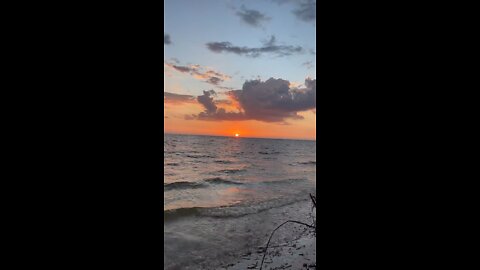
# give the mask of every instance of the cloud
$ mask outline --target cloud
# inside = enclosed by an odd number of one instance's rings
[[[245,82],[241,91],[237,91],[231,92],[239,102],[245,112],[245,115],[249,118],[271,122],[282,121],[286,118],[291,118],[298,119],[303,118],[296,113],[298,112],[316,108],[316,80],[306,79],[305,84],[306,88],[301,89],[295,88],[290,88],[290,84],[287,80],[271,78],[264,82],[257,80],[249,81]]]
[[[294,2],[291,0],[272,0],[272,2],[275,2],[280,5],[288,2]]]
[[[271,0],[279,5],[281,5],[287,3],[295,4],[297,6],[296,7],[292,12],[295,16],[297,18],[300,20],[307,22],[315,22],[316,20],[316,0]]]
[[[212,96],[215,96],[216,94],[217,93],[213,90],[209,90],[207,91],[203,91],[204,94],[200,96],[197,97],[197,101],[202,104],[205,108],[205,112],[208,113],[212,113],[216,112],[217,108],[217,107],[214,102]]]
[[[242,6],[240,11],[237,11],[236,14],[238,16],[246,23],[251,26],[256,27],[257,27],[261,26],[262,22],[264,22],[269,20],[271,19],[260,12],[256,10],[248,9],[245,8],[245,6]]]
[[[203,106],[205,110],[197,115],[186,115],[185,118],[187,120],[210,120],[208,121],[217,120],[221,121],[224,120],[246,120],[242,113],[228,112],[223,108],[218,108],[217,104],[229,104],[230,106],[231,102],[226,100],[221,100],[215,101],[212,96],[216,96],[216,92],[213,90],[209,90],[207,91],[203,91],[203,95],[197,97],[197,101]]]
[[[172,43],[170,37],[170,35],[166,34],[164,34],[164,44],[168,44],[167,45]]]
[[[216,87],[224,90],[227,90],[230,91],[235,89],[232,87],[220,86],[218,86]]]
[[[306,69],[310,69],[316,65],[312,62],[314,61],[307,61],[301,64],[306,67],[308,68]]]
[[[211,83],[209,84],[218,85],[221,81],[222,83],[222,79],[213,76],[213,77],[208,78],[206,82]]]
[[[270,78],[266,81],[256,80],[246,81],[241,90],[235,90],[227,92],[230,98],[239,105],[239,112],[228,112],[222,108],[218,108],[213,97],[216,93],[212,90],[204,92],[202,96],[197,97],[198,102],[202,104],[205,110],[197,115],[188,115],[186,119],[192,119],[217,121],[248,120],[256,120],[266,122],[285,122],[286,119],[303,119],[303,116],[297,114],[298,112],[316,109],[316,79],[311,79],[307,78],[305,81],[305,88],[293,88],[288,80]]]
[[[227,52],[228,53],[234,53],[240,55],[244,55],[248,57],[257,57],[262,54],[269,53],[279,56],[286,56],[294,54],[298,54],[303,53],[304,49],[300,46],[282,45],[275,45],[276,40],[273,35],[270,40],[261,47],[254,48],[235,46],[228,42],[211,42],[206,44],[207,48],[211,51],[217,53]]]
[[[316,0],[305,0],[307,1],[302,1],[298,3],[298,6],[293,12],[296,16],[299,19],[306,22],[316,21]]]
[[[264,42],[264,45],[265,47],[272,46],[275,44],[276,40],[275,36],[273,34],[269,40]]]
[[[289,87],[292,88],[297,88],[303,85],[302,83],[291,81],[293,82],[289,82]]]
[[[231,79],[231,76],[227,75],[199,65],[197,64],[195,65],[181,66],[178,61],[174,63],[169,62],[165,62],[165,65],[170,68],[182,73],[186,73],[191,75],[195,78],[216,86],[218,86],[225,81]]]
[[[215,100],[215,104],[220,105],[232,105],[232,101],[230,100]]]
[[[188,95],[177,94],[168,92],[164,92],[164,103],[173,104],[191,103],[195,103],[196,101],[194,96]]]

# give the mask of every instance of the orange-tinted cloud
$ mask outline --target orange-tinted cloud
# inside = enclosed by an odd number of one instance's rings
[[[216,86],[218,86],[225,81],[231,79],[231,76],[222,73],[199,65],[198,64],[194,65],[189,65],[183,66],[176,63],[165,62],[165,66],[170,70],[174,70],[181,73],[185,73],[190,75],[194,78]]]
[[[175,94],[175,93],[164,92],[164,104],[174,104],[191,103],[195,103],[197,102],[195,97],[190,95]]]

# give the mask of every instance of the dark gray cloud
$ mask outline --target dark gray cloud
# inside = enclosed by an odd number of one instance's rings
[[[303,21],[308,22],[316,21],[316,0],[305,0],[307,1],[302,1],[298,3],[298,7],[293,11],[297,18]]]
[[[215,113],[212,113],[202,112],[197,115],[191,116],[190,119],[204,120],[211,121],[239,121],[248,120],[243,113],[239,112],[228,112],[224,109],[223,108],[219,108]]]
[[[261,26],[262,22],[264,22],[270,20],[270,18],[260,12],[256,10],[248,9],[245,8],[245,6],[242,6],[240,11],[237,11],[236,14],[238,16],[246,23],[251,26],[256,27],[257,27]]]
[[[204,106],[205,111],[197,115],[191,115],[186,117],[187,119],[210,120],[214,121],[231,120],[256,120],[266,122],[285,122],[286,119],[303,119],[303,117],[297,114],[298,112],[316,109],[316,79],[305,79],[305,88],[290,88],[290,84],[287,80],[271,78],[264,82],[257,80],[246,81],[241,90],[228,91],[228,95],[240,105],[239,112],[228,112],[222,108],[218,108],[213,98],[215,94],[214,90],[207,91],[201,96],[197,97],[198,102]]]
[[[168,34],[164,34],[164,44],[171,44],[171,40],[169,35]]]
[[[290,83],[286,80],[271,78],[264,82],[257,80],[249,81],[245,82],[241,91],[233,91],[232,94],[240,104],[245,113],[246,117],[269,122],[275,122],[282,121],[286,118],[291,118],[298,119],[302,117],[296,114],[298,112],[316,108],[316,80],[306,79],[305,84],[306,88],[300,89],[294,88],[290,88]]]
[[[231,120],[247,120],[244,114],[240,112],[236,113],[237,112],[228,112],[223,108],[218,108],[216,104],[224,104],[231,105],[231,101],[227,100],[214,100],[213,96],[216,96],[216,92],[213,90],[209,90],[207,91],[203,91],[203,95],[197,97],[197,101],[205,108],[204,112],[201,112],[197,115],[186,115],[185,118],[187,120],[204,120],[213,121],[218,120],[216,121]]]
[[[217,85],[221,82],[223,82],[223,80],[217,77],[211,76],[213,77],[208,78],[206,82],[211,83],[209,84]]]
[[[194,96],[188,95],[177,94],[168,92],[164,92],[164,103],[172,104],[191,103],[195,102],[196,100]]]
[[[207,120],[211,121],[218,120],[216,121],[231,120],[247,120],[243,113],[228,112],[223,108],[218,108],[216,104],[230,104],[230,102],[225,100],[214,101],[213,96],[216,96],[216,92],[213,90],[209,90],[207,91],[203,91],[203,95],[197,97],[197,101],[204,106],[205,110],[204,112],[201,112],[197,115],[186,115],[185,118],[187,120]]]
[[[244,47],[234,45],[229,42],[211,42],[206,44],[208,49],[216,53],[223,53],[221,52],[234,53],[240,55],[244,55],[250,57],[257,57],[263,54],[268,53],[273,54],[279,56],[286,56],[294,54],[298,54],[303,53],[304,49],[300,46],[280,45],[276,45],[276,40],[273,35],[270,40],[261,47],[255,48]]]
[[[173,68],[178,71],[182,72],[186,72],[188,73],[196,71],[194,70],[196,69],[186,66],[172,65]]]
[[[291,12],[299,19],[306,22],[315,22],[316,20],[316,0],[271,0],[274,2],[280,5],[287,3],[295,4],[296,8]]]
[[[191,75],[197,79],[202,80],[207,83],[218,86],[226,80],[231,79],[231,76],[209,69],[203,67],[199,65],[190,65],[186,66],[180,65],[178,61],[174,63],[169,62],[165,62],[165,65],[179,72],[183,73],[187,73]]]
[[[210,114],[214,113],[217,111],[217,107],[214,102],[213,96],[216,96],[216,92],[213,90],[209,90],[207,91],[203,91],[204,94],[200,96],[197,97],[197,101],[205,107],[205,113]]]

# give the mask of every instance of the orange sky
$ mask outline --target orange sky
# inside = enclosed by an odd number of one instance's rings
[[[284,1],[280,4],[275,1],[250,1],[242,4],[243,1],[201,1],[193,0],[183,1],[165,1],[164,52],[164,133],[232,136],[236,133],[243,137],[301,139],[316,140],[316,15],[315,11],[316,1]]]
[[[164,103],[164,110],[165,115],[164,122],[164,133],[187,134],[226,136],[233,136],[236,132],[242,137],[271,138],[298,139],[302,139],[315,140],[316,134],[316,115],[312,110],[308,111],[297,113],[305,118],[301,120],[287,120],[288,124],[280,123],[269,123],[255,120],[239,121],[216,121],[194,120],[186,120],[185,115],[197,114],[203,110],[203,107],[195,101],[184,103]],[[223,107],[229,110],[235,109],[230,106],[218,106]]]

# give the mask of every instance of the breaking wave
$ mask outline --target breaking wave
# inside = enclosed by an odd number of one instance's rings
[[[224,179],[219,177],[214,177],[216,178],[210,178],[203,181],[214,184],[224,184],[239,185],[243,185],[243,183],[241,183],[229,180]]]
[[[164,185],[164,190],[171,190],[186,189],[203,188],[208,187],[208,186],[202,183],[193,182],[179,181],[181,182],[176,182],[165,184]]]
[[[165,210],[164,211],[164,222],[172,221],[181,218],[197,216],[215,218],[234,218],[262,212],[274,208],[282,207],[302,201],[308,201],[309,199],[304,196],[300,196],[288,199],[277,199],[268,201],[260,202],[254,204],[244,205],[238,204],[238,205],[214,207],[189,207]]]

